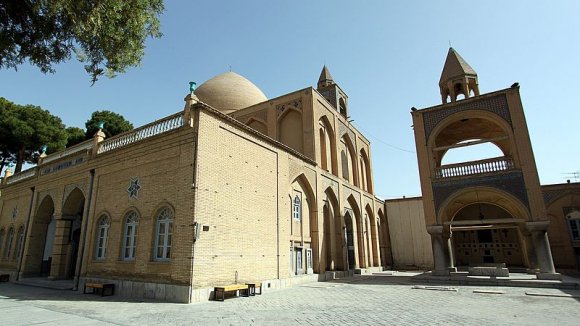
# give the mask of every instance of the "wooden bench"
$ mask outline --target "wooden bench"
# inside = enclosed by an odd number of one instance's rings
[[[214,300],[219,301],[224,301],[226,292],[231,292],[244,291],[246,297],[249,296],[249,288],[247,284],[234,284],[230,285],[217,287],[214,287]]]
[[[255,296],[256,294],[260,295],[262,294],[261,285],[262,285],[261,282],[248,282],[246,283],[248,287],[249,296]],[[258,294],[255,289],[259,289],[260,290]]]
[[[107,296],[111,296],[114,295],[114,289],[115,285],[112,283],[102,283],[94,282],[90,283],[86,282],[84,286],[84,290],[83,293],[96,293],[97,290],[100,290],[101,296],[105,296],[105,292],[108,292]],[[87,288],[91,288],[93,292],[87,292]]]

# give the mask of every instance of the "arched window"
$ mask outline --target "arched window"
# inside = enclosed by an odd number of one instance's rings
[[[125,219],[123,244],[122,257],[123,260],[135,260],[135,252],[137,237],[138,216],[136,212],[132,210],[125,215]]]
[[[105,259],[106,255],[107,240],[108,236],[108,232],[110,225],[110,220],[106,215],[102,215],[99,220],[97,228],[97,237],[96,241],[97,245],[96,247],[95,258],[100,260]]]
[[[4,229],[1,229],[0,232],[0,252],[1,254],[4,243],[4,237],[5,233]]]
[[[327,138],[325,129],[324,125],[321,124],[319,131],[320,155],[321,153],[321,168],[327,171],[329,170],[328,165],[327,148],[327,144],[326,140]]]
[[[302,219],[301,218],[301,201],[298,195],[296,195],[293,201],[293,209],[292,213],[293,219],[298,220]]]
[[[154,259],[158,261],[165,261],[170,260],[171,256],[172,227],[173,223],[173,212],[167,207],[163,207],[159,212],[157,216]]]
[[[343,116],[347,117],[347,109],[345,101],[343,98],[340,98],[339,101],[339,111]]]
[[[342,149],[341,152],[341,159],[342,171],[342,175],[344,179],[349,180],[349,170],[347,154],[346,149]]]
[[[571,237],[572,235],[572,240],[580,240],[580,211],[576,210],[566,215],[568,222],[568,224],[570,229]]]
[[[7,259],[9,258],[11,250],[12,250],[12,244],[14,236],[14,229],[12,226],[7,233],[6,245],[4,253],[4,258]]]
[[[24,227],[21,226],[19,229],[17,236],[17,243],[14,259],[20,259],[23,248],[24,240]]]

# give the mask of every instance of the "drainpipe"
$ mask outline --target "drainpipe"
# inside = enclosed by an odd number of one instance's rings
[[[280,280],[280,209],[279,205],[280,197],[279,191],[280,187],[279,180],[280,176],[279,169],[279,159],[277,154],[276,158],[277,170],[276,180],[277,184],[276,209],[277,209],[276,216],[276,227],[277,237],[276,235],[277,244],[276,248],[277,252],[277,279]]]
[[[35,187],[31,187],[31,193],[32,191],[28,214],[26,226],[24,232],[24,239],[21,245],[21,249],[19,260],[18,270],[16,278],[17,281],[20,280],[20,274],[22,269],[22,265],[23,261],[27,235],[30,223],[35,195]]]
[[[86,207],[84,209],[83,217],[84,217],[82,221],[81,230],[84,230],[84,235],[81,240],[81,243],[79,247],[79,256],[77,262],[74,279],[74,285],[73,289],[74,291],[78,290],[80,279],[80,274],[84,258],[84,253],[87,236],[88,235],[87,228],[89,217],[90,208],[92,200],[93,189],[95,173],[95,169],[90,169],[90,177],[89,190]]]
[[[192,165],[194,169],[193,173],[192,188],[194,192],[193,201],[193,219],[192,224],[193,231],[191,251],[191,258],[189,282],[190,287],[189,296],[189,302],[192,303],[193,289],[193,280],[194,258],[196,237],[200,236],[196,232],[202,230],[202,227],[196,227],[197,209],[198,189],[197,183],[199,170],[198,163],[198,156],[199,150],[198,151],[199,142],[200,108],[195,108],[192,106],[196,103],[191,102],[186,104],[186,112],[185,117],[189,116],[189,118],[185,125],[186,128],[193,128],[194,139],[193,148],[193,163]],[[186,96],[186,102],[188,99]]]

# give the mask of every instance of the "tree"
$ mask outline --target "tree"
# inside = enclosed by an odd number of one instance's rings
[[[6,166],[11,163],[15,163],[16,159],[13,153],[11,152],[2,144],[1,146],[0,144],[0,175]]]
[[[67,136],[67,140],[66,147],[70,147],[82,142],[86,140],[86,133],[83,129],[76,127],[68,127],[65,129]]]
[[[110,0],[106,1],[90,0],[81,1],[75,0],[0,0],[0,68],[15,68],[26,61],[40,68],[43,73],[54,72],[53,65],[66,61],[75,53],[78,59],[85,64],[85,69],[91,76],[92,84],[105,72],[109,76],[125,72],[127,68],[139,65],[144,53],[145,41],[148,37],[161,38],[160,25],[158,17],[164,10],[163,0]]]
[[[114,136],[123,132],[129,131],[133,129],[133,125],[128,121],[121,115],[107,110],[93,112],[90,119],[85,123],[86,129],[86,139],[91,139],[99,129],[99,125],[102,121],[104,124],[103,132],[105,133],[106,137],[110,137]]]
[[[53,115],[48,111],[37,106],[29,105],[22,106],[11,102],[3,98],[0,98],[0,149],[5,150],[7,155],[13,156],[16,162],[15,172],[20,172],[24,162],[32,163],[36,163],[42,146],[46,145],[48,149],[47,153],[51,153],[63,149],[66,143],[67,137],[65,129],[61,119]]]

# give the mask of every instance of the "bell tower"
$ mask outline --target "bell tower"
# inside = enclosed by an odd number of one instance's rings
[[[448,98],[450,98],[451,102],[455,102],[459,95],[464,95],[465,99],[480,95],[478,85],[477,74],[473,68],[450,46],[440,79],[439,84],[443,104],[447,103]]]
[[[477,80],[477,74],[454,49],[450,47],[439,83],[443,104],[418,110],[413,107],[412,114],[424,209],[425,223],[432,240],[434,275],[454,275],[457,266],[495,266],[497,275],[507,274],[510,267],[526,267],[540,279],[559,279],[559,274],[555,273],[547,232],[549,224],[520,95],[519,84],[515,83],[509,88],[480,95]],[[478,157],[466,159],[452,157],[456,150],[470,148]],[[486,146],[495,150],[495,154],[489,155],[475,146]],[[459,94],[464,94],[465,99],[456,101]],[[448,96],[452,102],[447,103]]]
[[[337,110],[346,118],[348,118],[348,97],[342,89],[334,82],[333,78],[328,69],[324,64],[317,85],[317,91]]]

